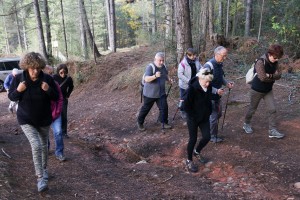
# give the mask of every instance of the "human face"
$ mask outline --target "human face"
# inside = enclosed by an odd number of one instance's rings
[[[220,52],[215,54],[215,58],[217,62],[224,62],[224,61],[227,57],[227,52],[228,54],[227,50],[223,49],[225,50],[220,51]]]
[[[199,79],[199,81],[200,85],[204,88],[208,88],[208,87],[210,83],[211,82],[204,79]]]
[[[158,68],[161,68],[164,63],[164,58],[160,57],[156,57],[154,63]]]
[[[269,55],[269,59],[271,63],[274,63],[278,61],[280,59],[276,57],[276,56],[268,54]]]
[[[61,69],[59,72],[59,76],[62,78],[64,78],[67,74],[64,69]]]
[[[36,81],[37,80],[39,75],[41,71],[41,69],[39,68],[28,68],[28,70],[29,76],[32,81]]]
[[[187,55],[187,57],[191,60],[196,60],[197,55],[195,54],[191,54],[193,55]]]

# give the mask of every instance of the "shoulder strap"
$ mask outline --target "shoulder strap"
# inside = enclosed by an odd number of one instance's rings
[[[209,65],[211,70],[214,70],[214,68],[213,64],[209,61],[205,63]]]
[[[155,74],[155,67],[153,63],[150,63],[150,64],[152,68],[153,74]]]
[[[183,60],[180,64],[183,66],[183,67],[185,71],[185,66],[183,62]]]
[[[61,87],[66,83],[69,77],[68,75],[65,80],[59,85]]]

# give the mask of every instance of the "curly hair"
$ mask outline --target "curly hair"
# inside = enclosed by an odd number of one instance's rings
[[[26,71],[29,68],[37,69],[41,69],[41,70],[45,68],[46,64],[46,62],[42,55],[38,53],[34,52],[30,52],[30,53],[25,54],[21,59],[19,63],[20,68]]]
[[[56,71],[58,75],[59,73],[60,70],[61,72],[62,68],[67,75],[68,73],[68,69],[66,64],[58,64],[57,66],[57,70]]]

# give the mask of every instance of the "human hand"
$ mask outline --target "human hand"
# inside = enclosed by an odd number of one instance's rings
[[[233,88],[234,84],[233,82],[229,82],[227,85],[228,88],[231,89]]]
[[[155,74],[155,78],[156,76],[157,78],[161,76],[161,72],[157,71]]]
[[[42,82],[41,86],[42,90],[47,91],[48,91],[49,87],[49,86],[46,82]]]
[[[224,90],[225,89],[221,88],[217,90],[217,93],[220,97],[221,96],[224,94]]]
[[[26,88],[26,84],[24,80],[23,82],[20,82],[17,88],[18,93],[19,92],[22,92],[26,90],[27,86]]]

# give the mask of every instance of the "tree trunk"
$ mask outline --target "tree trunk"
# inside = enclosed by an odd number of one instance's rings
[[[252,16],[252,0],[246,0],[246,11],[245,26],[245,34],[243,35],[248,36],[250,35],[251,20]]]
[[[152,12],[152,35],[153,35],[157,32],[157,28],[156,13],[156,0],[152,0],[152,9],[153,7]]]
[[[21,34],[19,22],[18,11],[16,7],[16,1],[14,5],[14,7],[16,20],[17,28],[17,32],[18,38],[19,48],[20,46],[22,53],[23,51],[23,47],[21,38]]]
[[[228,37],[229,27],[229,22],[230,8],[230,0],[227,0],[227,4],[226,19],[226,24],[225,37]]]
[[[190,15],[189,2],[187,1],[178,0],[174,0],[175,19],[176,23],[175,30],[176,28],[177,44],[177,60],[179,63],[184,54],[184,52],[187,48],[191,48],[192,46],[192,39],[191,28]]]
[[[116,52],[116,28],[115,11],[115,4],[114,0],[106,0],[107,10],[107,22],[109,41],[110,50],[113,52]]]
[[[64,13],[63,4],[62,0],[60,0],[61,12],[62,18],[63,32],[64,37],[65,49],[66,58],[68,59],[68,48],[66,36],[65,24],[64,17]]]
[[[79,0],[79,8],[81,11],[83,19],[84,28],[88,37],[89,42],[92,50],[94,53],[96,57],[100,57],[102,55],[99,52],[97,47],[94,41],[94,39],[89,25],[87,17],[85,8],[84,4],[84,0]]]
[[[221,0],[219,0],[219,17],[218,15],[219,19],[219,30],[221,34],[225,35],[224,29],[224,25],[223,10],[223,6],[224,8],[223,3],[223,1]]]
[[[27,36],[26,31],[26,29],[24,17],[22,14],[22,25],[23,29],[22,27],[23,33],[23,38],[24,46],[25,50],[28,50]]]
[[[258,43],[260,40],[261,29],[263,17],[264,5],[264,0],[262,0],[261,12],[260,21],[259,27],[258,38]]]
[[[172,16],[172,2],[174,1],[170,0],[166,0],[165,3],[166,20],[165,22],[166,26],[165,33],[165,37],[166,39],[170,39],[172,36],[172,24],[173,26],[172,19],[173,21]]]
[[[209,30],[209,36],[211,37],[213,35],[214,31],[214,24],[213,26],[214,20],[214,0],[209,0],[208,4],[209,16],[209,24],[208,22]]]
[[[33,0],[34,10],[36,18],[37,24],[38,37],[40,50],[43,57],[45,58],[46,62],[47,64],[48,62],[48,57],[45,44],[45,39],[44,39],[42,23],[41,17],[40,13],[39,4],[38,0]]]
[[[201,3],[200,19],[200,23],[199,28],[200,28],[199,33],[200,31],[199,38],[200,43],[198,48],[199,48],[200,51],[205,51],[206,47],[206,43],[208,24],[208,19],[207,21],[208,15],[208,0],[203,0]]]
[[[237,21],[237,13],[238,1],[236,0],[234,6],[235,6],[235,10],[234,8],[235,12],[233,13],[234,17],[233,15],[232,25],[232,29],[231,34],[233,37],[236,33]]]
[[[46,36],[47,40],[46,38],[47,44],[47,52],[49,57],[52,57],[52,47],[51,34],[51,30],[49,14],[48,4],[48,0],[43,0],[44,4],[45,20]]]
[[[87,60],[89,58],[87,46],[87,38],[85,28],[84,29],[83,14],[81,13],[81,9],[79,9],[80,17],[80,27],[81,43],[81,47],[84,59]],[[79,1],[78,3],[80,4],[80,0]]]

